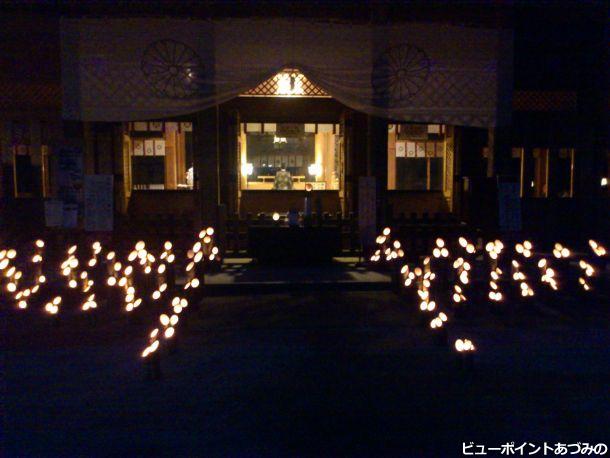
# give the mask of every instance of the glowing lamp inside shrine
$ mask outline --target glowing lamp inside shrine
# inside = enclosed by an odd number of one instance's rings
[[[322,175],[322,165],[318,163],[313,163],[308,166],[308,175],[318,177]]]
[[[251,163],[242,163],[241,166],[241,172],[242,176],[246,177],[252,175],[254,170],[253,164]]]

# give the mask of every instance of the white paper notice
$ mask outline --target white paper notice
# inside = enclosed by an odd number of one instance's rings
[[[415,143],[413,142],[406,142],[406,157],[413,158],[415,157]]]
[[[145,154],[146,156],[150,156],[154,155],[154,141],[151,139],[147,139],[146,141],[145,139],[144,146]]]
[[[154,146],[155,156],[165,156],[165,140],[161,139],[157,139],[155,140],[154,141]]]
[[[144,154],[144,141],[140,139],[136,140],[134,140],[133,145],[133,155],[136,156],[143,156]]]
[[[396,142],[396,157],[398,157],[402,158],[406,157],[406,143],[402,141],[398,142]]]

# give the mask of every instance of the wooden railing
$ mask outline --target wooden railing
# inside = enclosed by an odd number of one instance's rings
[[[245,218],[240,218],[239,215],[233,215],[227,219],[226,240],[226,252],[233,255],[246,254],[248,250],[248,228],[252,226],[261,226],[279,224],[272,220],[272,213],[259,213],[258,215],[246,214]],[[341,234],[342,253],[355,255],[360,252],[360,245],[357,218],[352,214],[345,217],[338,213],[334,214],[324,213],[319,217],[316,213],[313,213],[311,219],[311,226],[334,227],[339,227]],[[286,215],[281,215],[283,219]]]
[[[429,252],[437,237],[448,237],[464,235],[469,237],[476,236],[475,232],[449,214],[435,214],[431,216],[424,212],[422,215],[412,214],[408,216],[402,214],[388,222],[387,226],[393,227],[393,231],[402,242],[406,249],[408,256],[417,256]],[[252,226],[260,226],[281,224],[272,220],[272,213],[260,213],[256,215],[248,214],[242,219],[237,215],[233,215],[227,218],[226,239],[226,252],[230,255],[245,255],[248,250],[248,228]],[[345,216],[339,212],[334,214],[324,212],[320,217],[316,214],[312,213],[311,226],[336,227],[340,228],[342,252],[346,255],[358,255],[362,252],[357,215],[353,213]],[[282,221],[286,215],[281,215]]]

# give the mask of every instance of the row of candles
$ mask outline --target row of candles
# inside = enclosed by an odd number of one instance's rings
[[[167,310],[160,314],[159,321],[162,329],[156,327],[149,333],[147,345],[141,353],[141,357],[154,367],[151,372],[160,372],[158,352],[161,344],[161,339],[166,340],[175,339],[176,327],[180,319],[180,314],[188,307],[189,301],[185,296],[175,296],[171,301]],[[206,262],[219,261],[219,249],[214,243],[214,230],[211,226],[199,232],[198,239],[187,253],[188,263],[185,268],[186,281],[183,287],[183,295],[193,294],[200,285],[200,277],[202,277],[202,270]],[[162,259],[172,260],[173,254],[167,251],[160,255]],[[161,290],[157,289],[153,295]]]
[[[124,264],[118,261],[116,252],[110,251],[105,254],[106,284],[110,287],[116,287],[123,295],[125,312],[131,312],[142,304],[144,299],[136,290],[136,275],[147,277],[154,273],[155,285],[150,297],[151,301],[159,301],[170,288],[167,277],[175,258],[172,242],[166,241],[163,247],[163,251],[158,258],[140,240],[129,254]],[[0,250],[0,271],[5,280],[7,293],[12,294],[19,309],[27,309],[29,300],[37,295],[47,279],[43,271],[45,241],[35,240],[33,254],[30,260],[33,265],[28,276],[31,283],[22,287],[24,273],[17,268],[17,251],[13,249]],[[433,259],[441,260],[450,258],[449,249],[442,238],[437,238],[431,256],[424,257],[422,265],[410,270],[408,265],[404,265],[401,270],[403,284],[408,287],[416,283],[420,301],[419,308],[422,312],[437,313],[430,321],[431,329],[441,329],[449,319],[446,313],[438,310],[437,304],[430,296],[430,289],[437,276],[431,269]],[[98,305],[96,295],[92,292],[95,282],[91,271],[99,268],[103,250],[100,242],[94,242],[91,247],[91,256],[80,271],[81,264],[77,256],[78,245],[69,247],[60,265],[60,275],[65,277],[67,290],[81,291],[83,297],[81,308],[84,312],[96,309]],[[214,231],[211,227],[201,231],[191,249],[187,251],[186,281],[183,287],[184,294],[199,287],[203,264],[219,260],[219,250],[213,241]],[[160,344],[158,338],[170,339],[174,336],[180,313],[189,305],[186,297],[176,296],[170,302],[170,311],[159,316],[163,333],[157,327],[150,332],[148,345],[141,354],[145,358],[155,353]],[[469,259],[477,254],[477,248],[464,237],[459,237],[457,244],[465,252],[453,261],[452,267],[455,271],[458,282],[453,285],[451,297],[455,304],[467,302],[466,289],[470,281],[471,263]],[[486,243],[485,248],[489,264],[489,299],[496,302],[502,301],[504,296],[499,288],[505,271],[499,267],[500,256],[506,251],[502,241],[496,240]],[[533,244],[526,240],[515,245],[516,257],[510,261],[511,280],[518,283],[521,296],[528,297],[535,295],[520,261],[526,261],[533,256]],[[374,262],[386,261],[391,263],[405,256],[400,240],[392,240],[390,228],[385,228],[376,241],[378,246],[370,260]],[[559,288],[556,272],[550,265],[550,260],[542,255],[537,263],[540,274],[540,281],[555,291]],[[595,275],[595,268],[585,259],[579,259],[578,266],[581,271],[578,281],[583,290],[590,291],[589,278]],[[44,305],[44,310],[51,315],[57,315],[63,302],[62,295],[56,295]],[[571,258],[571,250],[557,242],[552,253],[557,260]],[[460,352],[474,351],[474,345],[469,339],[456,339],[455,348]],[[590,239],[589,246],[596,257],[606,256],[606,249],[598,242]]]
[[[16,304],[18,309],[25,309],[45,283],[58,294],[52,295],[42,308],[47,314],[57,317],[66,303],[76,301],[83,312],[89,312],[99,307],[96,295],[101,285],[96,285],[96,279],[109,288],[105,292],[109,298],[113,298],[113,292],[120,296],[125,313],[131,313],[146,301],[152,303],[160,300],[173,288],[175,255],[171,241],[165,241],[161,254],[157,257],[147,249],[145,242],[138,241],[122,263],[115,251],[103,253],[103,246],[98,240],[91,245],[91,253],[84,262],[79,261],[77,244],[70,246],[61,260],[55,283],[52,288],[43,272],[45,241],[35,240],[32,257],[19,263],[17,249],[0,249],[0,274],[5,284],[3,289]],[[170,303],[170,312],[160,314],[161,332],[158,327],[149,334],[149,344],[141,355],[145,358],[156,351],[159,345],[158,336],[168,340],[174,336],[179,316],[188,305],[188,299],[183,296],[199,287],[203,271],[203,265],[220,259],[218,247],[214,244],[214,228],[208,227],[200,232],[197,240],[187,254],[187,264],[185,270],[186,282],[183,287],[184,294],[173,297]],[[146,290],[150,290],[150,299],[144,296]],[[21,263],[27,275],[18,268]]]
[[[437,277],[436,273],[432,271],[432,260],[448,259],[451,255],[444,239],[436,238],[431,256],[424,257],[421,266],[417,266],[411,270],[408,264],[403,265],[400,271],[402,282],[405,287],[416,286],[419,303],[419,310],[423,313],[431,314],[430,329],[440,330],[449,319],[447,313],[440,311],[437,302],[432,299],[430,291],[432,284]],[[456,257],[451,266],[455,272],[456,282],[451,289],[452,303],[459,304],[467,301],[465,289],[470,282],[471,263],[468,259],[477,256],[477,247],[464,237],[459,237],[456,244],[464,251],[463,255]],[[534,256],[534,248],[532,242],[527,240],[514,244],[515,259],[511,259],[509,266],[511,275],[507,280],[516,282],[521,296],[525,298],[533,296],[534,291],[530,284],[532,279],[528,279],[523,263]],[[494,302],[502,301],[505,297],[499,287],[505,271],[499,267],[500,256],[506,251],[502,241],[495,240],[487,242],[484,247],[489,267],[489,287],[488,298]],[[383,261],[391,263],[404,256],[400,242],[396,240],[392,241],[390,228],[385,228],[376,240],[377,247],[370,259],[373,263]],[[550,265],[550,260],[540,254],[537,264],[540,274],[540,281],[555,291],[559,288],[556,272]],[[591,289],[588,279],[596,274],[592,264],[585,259],[580,259],[577,264],[581,272],[577,281],[585,292]],[[455,339],[454,346],[459,353],[473,352],[476,347],[469,338]],[[567,260],[573,255],[571,251],[560,243],[556,243],[553,248],[553,257],[559,260]],[[594,256],[604,257],[607,253],[603,245],[593,239],[588,242]]]
[[[407,263],[401,267],[400,274],[404,286],[409,287],[416,285],[419,302],[419,311],[430,316],[429,327],[435,332],[446,332],[444,327],[449,318],[445,311],[439,310],[436,301],[432,299],[430,291],[433,283],[437,278],[431,267],[432,258],[441,259],[449,258],[450,253],[442,238],[437,238],[432,253],[432,257],[426,256],[423,260],[422,265],[411,269]],[[379,262],[382,258],[387,262],[392,262],[404,256],[400,241],[391,239],[391,229],[386,227],[376,239],[377,247],[370,259],[373,262]],[[460,256],[453,263],[452,267],[456,270],[460,282],[465,285],[469,283],[470,263]],[[471,340],[466,338],[462,338],[455,341],[455,348],[460,353],[473,352],[475,347]],[[453,300],[457,303],[467,300],[462,287],[456,284],[453,290]],[[474,245],[470,244],[464,238],[460,238],[459,243],[471,254],[475,252]]]

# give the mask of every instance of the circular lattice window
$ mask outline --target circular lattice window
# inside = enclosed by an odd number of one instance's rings
[[[426,81],[430,72],[430,60],[423,50],[415,46],[407,44],[403,44],[390,48],[380,56],[374,65],[372,80],[373,88],[377,97],[385,98],[391,101],[401,101],[410,98],[418,92]]]
[[[200,58],[193,49],[183,43],[169,39],[152,42],[145,50],[141,62],[141,68],[147,81],[159,96],[173,98],[184,98],[194,95],[199,90],[199,82],[203,73],[203,66]]]

